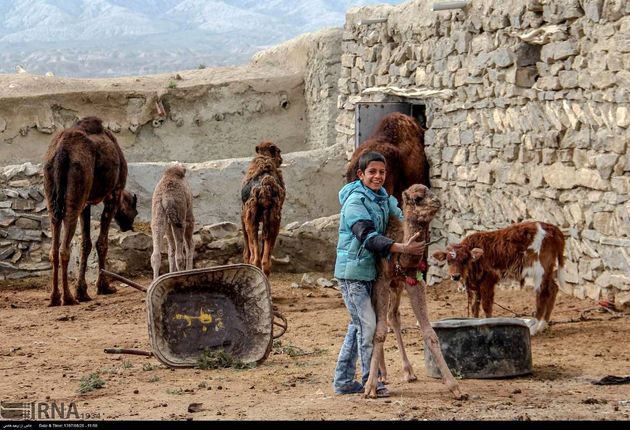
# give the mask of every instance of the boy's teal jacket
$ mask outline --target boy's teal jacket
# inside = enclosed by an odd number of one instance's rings
[[[369,234],[366,241],[372,237],[385,232],[390,214],[403,218],[402,212],[398,207],[396,198],[388,195],[385,189],[381,188],[377,193],[364,186],[360,180],[356,180],[342,187],[339,193],[339,200],[342,207],[340,216],[339,235],[336,253],[336,260],[334,276],[338,279],[348,279],[370,281],[376,279],[376,260],[374,254],[365,247],[352,232],[351,228],[358,220],[372,220],[377,230]]]

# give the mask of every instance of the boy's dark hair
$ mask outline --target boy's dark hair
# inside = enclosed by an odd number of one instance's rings
[[[359,157],[358,170],[364,172],[370,162],[376,161],[383,162],[387,168],[386,158],[379,152],[375,151],[369,151],[363,154]]]

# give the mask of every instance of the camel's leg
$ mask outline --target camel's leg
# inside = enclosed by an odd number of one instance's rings
[[[374,289],[373,293],[376,317],[376,327],[373,345],[373,351],[370,364],[369,376],[365,386],[364,397],[377,398],[377,388],[379,364],[384,361],[384,344],[387,333],[387,314],[389,298],[389,280],[378,277],[374,285]]]
[[[78,214],[71,212],[67,209],[66,211],[65,219],[61,237],[60,257],[61,263],[61,273],[63,293],[63,305],[74,305],[79,303],[73,296],[68,286],[68,265],[71,253],[71,242],[75,232],[78,218]]]
[[[171,223],[167,221],[166,226],[166,235],[168,247],[168,253],[167,251],[169,266],[169,273],[177,271],[176,254],[176,250],[175,239],[173,235],[173,231],[171,227]]]
[[[151,264],[153,272],[153,279],[159,278],[159,274],[161,263],[161,245],[162,239],[165,233],[166,223],[165,219],[156,219],[154,218],[151,223],[152,237],[152,243],[153,249],[151,257]],[[154,217],[158,218],[158,215],[154,215]]]
[[[106,258],[108,250],[108,234],[111,223],[112,220],[117,208],[117,203],[120,199],[120,192],[113,194],[103,201],[103,211],[101,215],[100,226],[100,230],[96,245],[99,264],[99,269],[97,281],[97,294],[111,294],[116,292],[116,287],[110,286],[107,277],[101,274],[101,269],[105,269]]]
[[[390,296],[389,313],[388,317],[392,328],[396,337],[397,342],[403,365],[403,370],[405,374],[405,379],[408,383],[417,380],[417,378],[414,372],[411,364],[406,353],[401,331],[401,325],[399,308],[401,295],[403,289],[402,285],[397,285],[394,289],[393,287]]]
[[[86,205],[86,206],[81,214],[81,235],[82,239],[79,274],[76,285],[76,297],[79,302],[84,302],[92,300],[88,294],[88,287],[85,279],[85,275],[87,268],[87,261],[92,248],[92,243],[90,235],[90,219],[91,205]]]
[[[184,234],[184,243],[186,259],[186,270],[189,270],[193,269],[194,249],[193,233],[194,231],[194,219],[191,215],[191,211],[189,211],[189,215],[187,218]]]
[[[244,209],[245,213],[243,222],[245,227],[246,235],[248,239],[249,257],[249,263],[260,268],[260,254],[258,240],[258,223],[256,219],[256,214],[257,210],[255,201],[251,198],[245,205]]]
[[[241,218],[242,223],[243,243],[243,263],[249,264],[250,262],[249,240],[248,235],[248,230],[246,227],[245,220],[244,222],[245,216],[245,208],[242,209]]]
[[[60,233],[61,235],[61,221],[55,222],[51,222],[52,244],[50,251],[50,260],[52,263],[53,273],[52,271],[53,280],[49,306],[59,306],[61,303],[61,295],[59,291],[58,281],[59,273]]]
[[[417,319],[420,324],[424,340],[425,340],[442,376],[442,378],[447,387],[453,394],[456,399],[462,399],[466,397],[461,393],[458,383],[453,376],[444,359],[438,338],[431,325],[428,315],[425,290],[425,283],[421,280],[418,284],[413,286],[406,284],[406,288],[411,302],[412,308]]]
[[[175,252],[175,260],[177,271],[182,271],[185,267],[184,242],[184,228],[176,226],[173,224],[171,224],[172,233],[174,238]]]
[[[262,264],[262,269],[266,276],[269,276],[271,268],[271,254],[275,245],[276,240],[279,233],[280,225],[281,208],[276,205],[266,212],[263,222],[263,241]]]

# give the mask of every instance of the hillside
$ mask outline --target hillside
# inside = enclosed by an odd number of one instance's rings
[[[254,53],[305,33],[328,27],[343,27],[346,12],[350,7],[376,3],[400,3],[401,0],[227,0],[220,1],[192,0],[68,0],[61,2],[50,0],[16,0],[0,2],[0,73],[14,73],[18,64],[33,74],[44,74],[48,72],[67,77],[110,77],[143,75],[201,68],[246,64]]]

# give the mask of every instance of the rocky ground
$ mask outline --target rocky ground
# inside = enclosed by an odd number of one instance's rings
[[[386,357],[390,373],[391,398],[368,400],[359,395],[334,396],[331,387],[333,370],[348,319],[339,291],[333,288],[296,288],[292,283],[300,283],[301,274],[271,274],[273,301],[288,318],[289,330],[276,342],[268,359],[256,368],[241,370],[170,369],[153,357],[104,354],[103,349],[113,346],[150,350],[144,294],[123,285],[114,296],[94,296],[94,300],[77,306],[48,308],[47,279],[4,282],[0,288],[0,396],[2,401],[58,403],[75,402],[80,416],[105,420],[485,420],[630,420],[630,385],[595,385],[591,383],[607,375],[630,375],[630,325],[628,316],[599,310],[596,302],[559,295],[550,331],[532,338],[533,375],[502,380],[461,380],[461,388],[470,395],[467,401],[454,400],[441,382],[426,376],[422,341],[405,297],[402,310],[407,350],[420,380],[414,383],[401,382],[402,372],[393,336],[387,336]],[[428,290],[431,320],[466,315],[466,296],[448,282]],[[534,303],[532,290],[499,290],[496,297],[496,316],[531,315]],[[81,379],[97,372],[104,385],[80,395]],[[151,279],[144,277],[135,281],[148,286]],[[311,277],[330,277],[330,274],[314,273]]]

